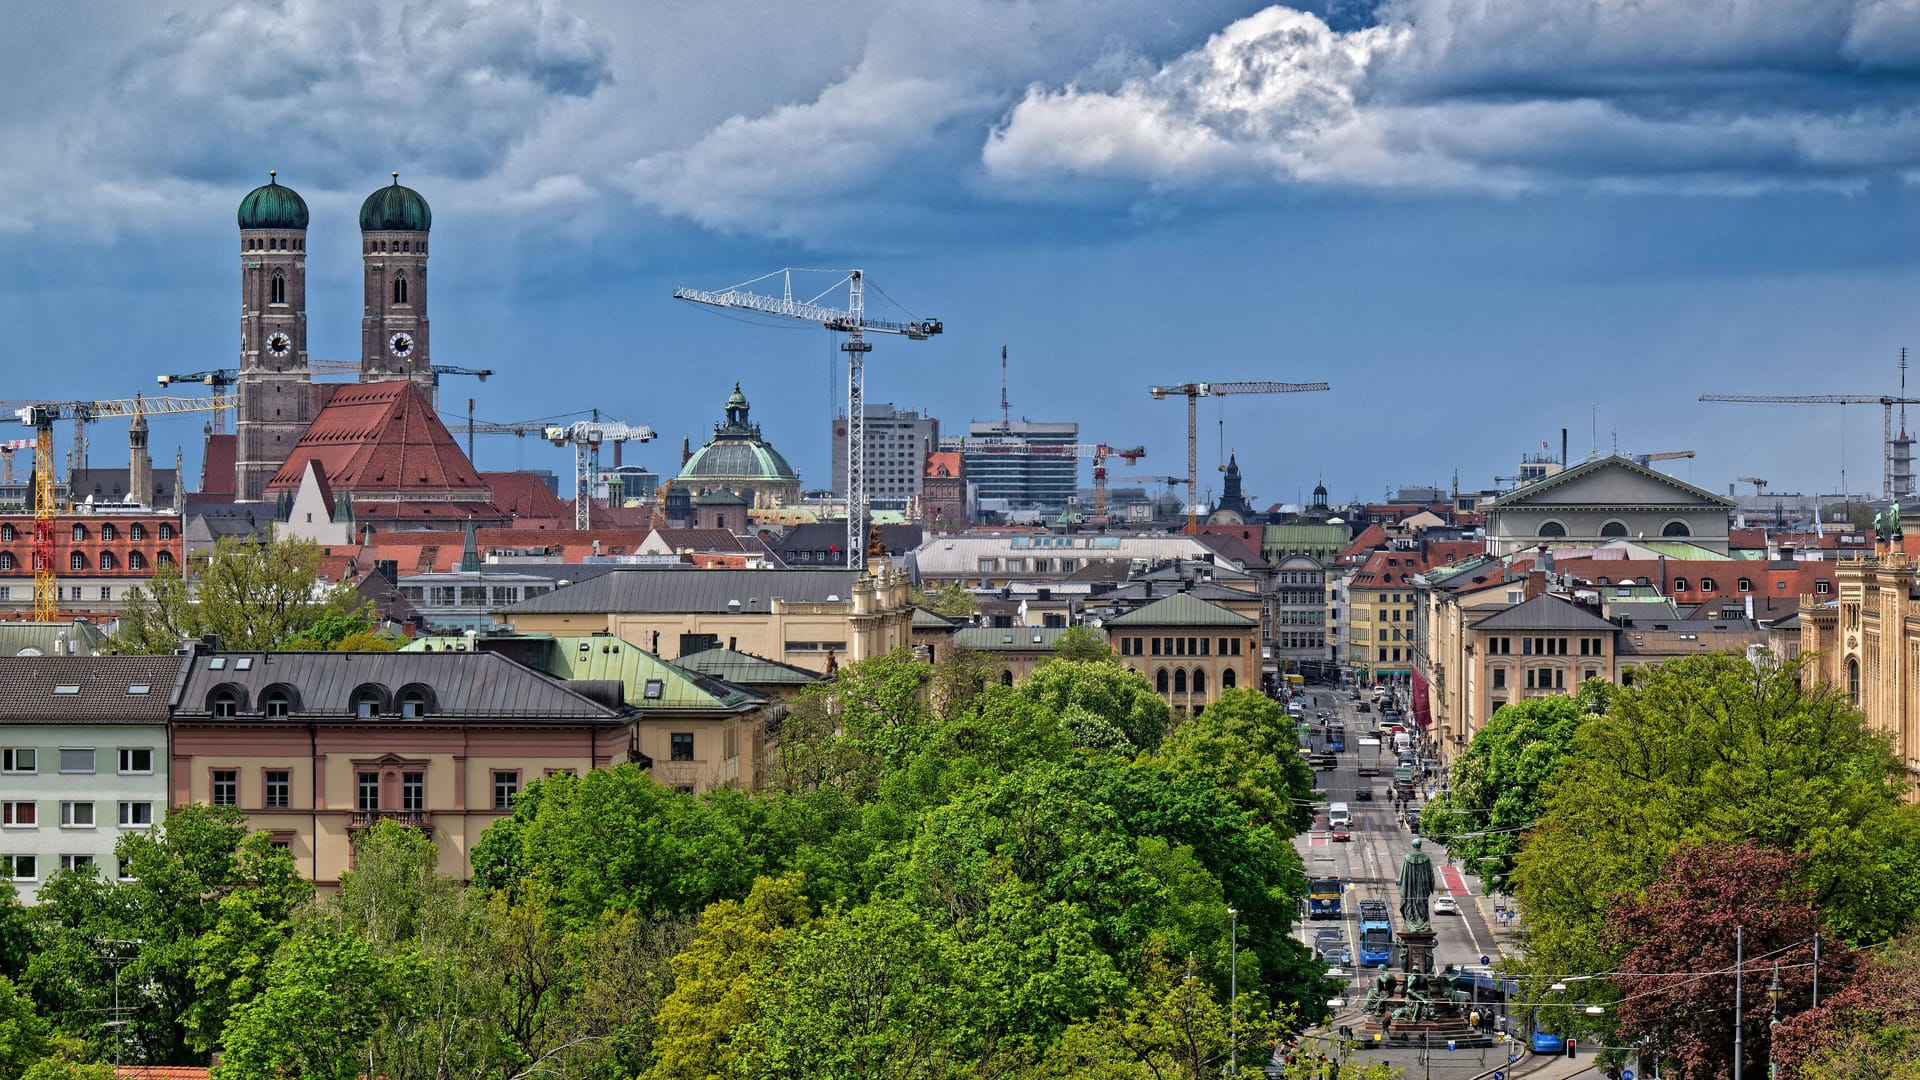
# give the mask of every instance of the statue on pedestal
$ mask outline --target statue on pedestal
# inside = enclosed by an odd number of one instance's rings
[[[1405,857],[1398,872],[1397,883],[1401,893],[1400,911],[1407,931],[1425,931],[1431,929],[1429,902],[1435,887],[1435,872],[1431,858],[1423,851],[1421,838],[1415,837],[1412,841],[1412,848]]]

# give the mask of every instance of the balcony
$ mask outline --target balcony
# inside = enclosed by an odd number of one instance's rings
[[[404,827],[416,829],[430,836],[432,832],[431,812],[415,810],[357,810],[350,813],[348,825],[349,833],[355,833],[370,829],[382,821],[392,821]]]

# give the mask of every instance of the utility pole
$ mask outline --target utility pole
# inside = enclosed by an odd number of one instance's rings
[[[1237,1075],[1237,909],[1229,907],[1230,925],[1230,1065],[1229,1077]]]
[[[1736,926],[1736,989],[1734,1043],[1733,1080],[1742,1080],[1743,1062],[1743,983],[1742,979],[1744,960],[1744,926]]]

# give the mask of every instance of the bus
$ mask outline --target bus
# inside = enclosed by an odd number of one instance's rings
[[[1390,963],[1393,950],[1393,934],[1388,906],[1384,900],[1361,900],[1359,907],[1360,928],[1359,961],[1362,966],[1385,967]]]
[[[1327,728],[1327,739],[1329,748],[1335,752],[1344,752],[1346,748],[1345,732],[1344,725],[1332,724]]]
[[[1342,882],[1338,877],[1311,878],[1309,896],[1309,917],[1313,919],[1342,917]]]

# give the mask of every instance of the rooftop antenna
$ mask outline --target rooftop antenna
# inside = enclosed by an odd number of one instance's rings
[[[1001,397],[1001,403],[1003,415],[1003,434],[1010,434],[1010,409],[1007,388],[1007,346],[1003,344],[1001,355],[1002,376]]]
[[[1589,461],[1597,456],[1597,403],[1590,404],[1590,444]]]
[[[1903,400],[1900,405],[1900,425],[1901,437],[1904,441],[1907,437],[1906,408],[1905,399],[1907,395],[1906,387],[1907,359],[1907,348],[1903,346],[1900,351],[1900,396]]]

